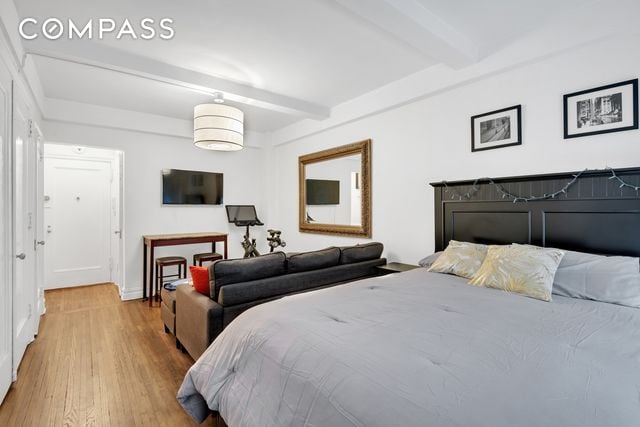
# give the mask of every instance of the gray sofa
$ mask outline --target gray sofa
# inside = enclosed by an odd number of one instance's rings
[[[209,298],[195,291],[191,285],[180,285],[175,292],[175,334],[179,343],[195,360],[202,354],[220,332],[234,319],[244,311],[256,305],[289,295],[336,285],[378,275],[379,271],[377,267],[386,264],[386,259],[380,257],[384,248],[380,242],[339,248],[334,247],[312,252],[289,254],[279,252],[247,259],[220,260],[209,266],[210,288]]]

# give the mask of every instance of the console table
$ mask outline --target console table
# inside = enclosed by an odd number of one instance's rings
[[[212,243],[212,252],[216,252],[216,242],[224,242],[224,248],[223,258],[227,259],[227,234],[216,232],[201,232],[197,233],[166,234],[154,235],[143,235],[143,301],[149,300],[150,307],[153,301],[153,281],[155,276],[154,249],[157,247],[207,243]],[[151,268],[148,270],[148,262],[150,258]]]

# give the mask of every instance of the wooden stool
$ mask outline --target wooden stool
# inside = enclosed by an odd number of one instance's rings
[[[169,256],[167,257],[161,257],[156,259],[156,269],[155,298],[157,302],[160,297],[160,291],[167,278],[186,278],[187,262],[186,258],[178,256]],[[164,275],[164,267],[178,266],[178,274]]]
[[[200,254],[195,254],[193,257],[193,265],[195,266],[197,265],[202,266],[203,262],[213,262],[217,260],[219,260],[223,258],[221,254],[215,253],[198,253]]]

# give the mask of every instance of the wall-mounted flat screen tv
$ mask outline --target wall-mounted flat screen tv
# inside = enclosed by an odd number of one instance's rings
[[[165,169],[162,171],[163,193],[163,204],[168,205],[219,205],[223,204],[223,173],[218,173],[172,169]]]
[[[307,179],[306,182],[306,205],[336,205],[340,204],[340,181],[334,180],[329,180]]]

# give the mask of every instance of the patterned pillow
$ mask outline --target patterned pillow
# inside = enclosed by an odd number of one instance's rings
[[[564,255],[564,251],[551,248],[543,248],[527,245],[514,244],[507,246],[490,246],[483,264],[469,283],[476,286],[483,286],[522,294],[527,296],[545,301],[550,301],[555,273]]]
[[[428,271],[432,272],[445,273],[451,274],[469,279],[473,277],[480,267],[486,255],[488,247],[484,245],[452,240],[444,251],[431,266]]]

